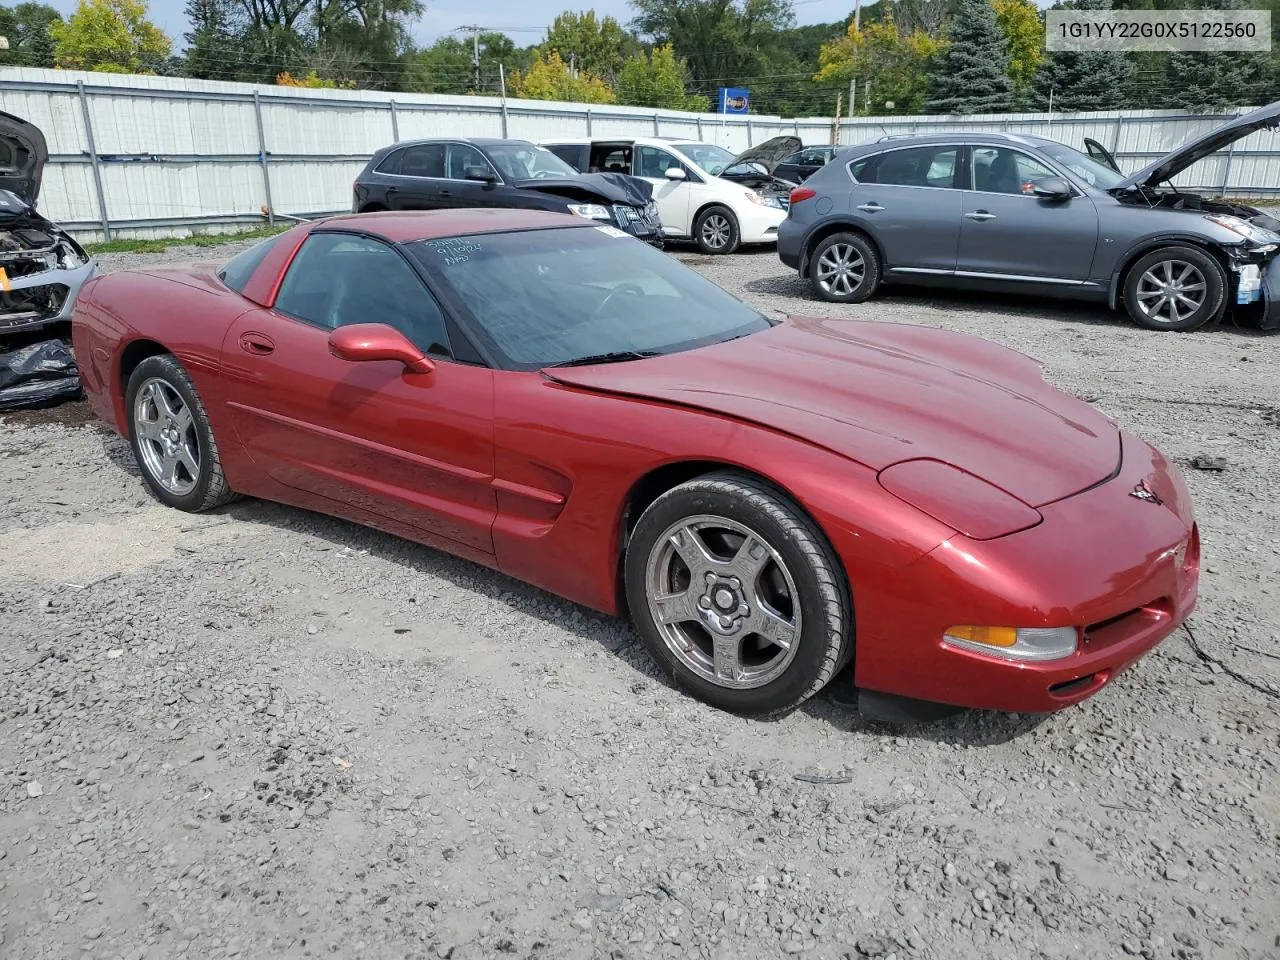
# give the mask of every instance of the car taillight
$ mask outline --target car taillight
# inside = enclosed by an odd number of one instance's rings
[[[806,187],[798,187],[790,192],[789,199],[790,204],[793,205],[816,196],[816,190]]]

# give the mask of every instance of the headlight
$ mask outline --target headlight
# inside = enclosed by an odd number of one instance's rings
[[[1038,525],[1043,519],[1039,512],[996,486],[948,464],[933,459],[915,459],[894,464],[879,472],[878,481],[886,491],[972,540],[990,540]]]
[[[1077,649],[1079,633],[1076,627],[1038,628],[1019,628],[963,625],[949,628],[943,634],[944,644],[1004,659],[1020,661],[1044,661],[1060,659],[1072,655]]]
[[[606,206],[595,204],[568,204],[569,211],[577,215],[588,219],[609,221],[613,219],[609,210]]]
[[[657,204],[653,201],[649,201],[645,206],[644,211],[647,216],[655,220],[659,217]]]
[[[1273,244],[1280,244],[1280,234],[1257,226],[1239,217],[1221,214],[1205,214],[1204,218],[1224,228],[1240,235],[1254,243],[1262,245]]]
[[[776,197],[771,196],[764,198],[764,205],[778,209],[787,209],[780,199]]]
[[[758,205],[765,205],[765,201],[760,195],[760,194],[753,190],[747,190],[747,199],[751,202]]]

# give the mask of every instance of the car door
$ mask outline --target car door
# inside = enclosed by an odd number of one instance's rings
[[[221,362],[228,385],[228,415],[247,454],[277,483],[303,494],[302,503],[321,498],[415,529],[421,537],[454,552],[482,556],[493,554],[490,527],[497,511],[493,480],[492,373],[488,368],[454,361],[443,313],[416,272],[396,249],[379,240],[350,233],[314,232],[304,241],[285,275],[272,308],[250,311],[233,322],[222,345]],[[330,354],[327,337],[334,328],[356,323],[385,323],[401,331],[436,363],[430,374],[411,373],[398,361],[347,362]]]
[[[695,194],[704,184],[695,180],[696,175],[671,152],[658,146],[641,144],[635,147],[633,153],[633,175],[650,183],[653,188],[653,196],[665,233],[670,235],[691,236],[690,210],[696,208]],[[680,169],[685,175],[684,179],[672,180],[666,176],[666,171],[672,168]]]
[[[1112,154],[1098,142],[1091,138],[1085,138],[1084,143],[1088,156],[1100,163],[1119,173],[1120,169]]]
[[[447,192],[448,183],[445,177],[445,147],[443,143],[426,143],[409,146],[398,152],[398,163],[389,168],[395,172],[389,179],[394,181],[387,189],[387,207],[394,210],[424,210],[445,208],[451,204]]]
[[[891,273],[945,274],[954,271],[959,244],[962,192],[959,188],[961,147],[955,144],[932,144],[898,149],[851,161],[848,168],[855,182],[848,198],[849,213],[873,235],[884,253],[885,267]]]
[[[964,193],[957,272],[1001,279],[1077,283],[1088,280],[1098,240],[1098,214],[1092,200],[1077,189],[1067,200],[1035,197],[1032,185],[1039,179],[1062,176],[1045,162],[1024,151],[1010,147],[974,145],[971,149],[970,174],[973,188]]]
[[[518,192],[503,183],[501,176],[483,153],[473,145],[460,142],[445,143],[445,176],[447,181],[442,188],[447,207],[455,208],[515,206],[513,194]],[[492,183],[468,177],[467,173],[479,169],[485,170],[496,179]]]

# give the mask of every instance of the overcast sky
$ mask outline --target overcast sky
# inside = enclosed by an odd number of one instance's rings
[[[599,16],[613,16],[625,25],[634,15],[626,0],[512,0],[426,0],[427,13],[413,28],[415,39],[421,44],[429,44],[442,35],[464,24],[474,24],[509,34],[521,47],[539,42],[554,17],[566,9],[594,9]],[[853,0],[793,0],[798,24],[808,24],[838,21],[853,10]],[[187,27],[183,12],[187,0],[149,0],[152,20],[180,46]],[[51,4],[66,15],[74,9],[76,0],[50,0]]]

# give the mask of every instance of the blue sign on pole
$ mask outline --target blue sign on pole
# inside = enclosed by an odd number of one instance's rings
[[[749,113],[750,94],[747,88],[719,88],[717,113],[726,114],[745,114]]]

